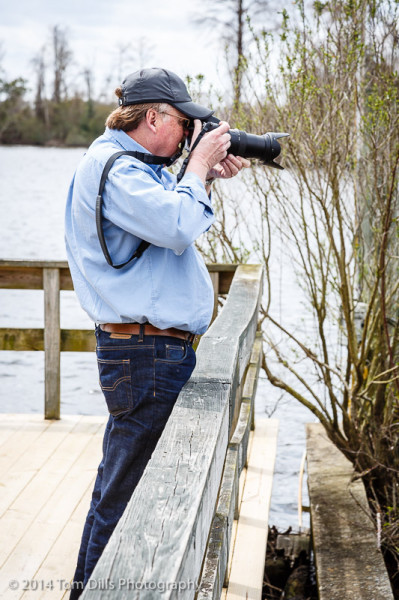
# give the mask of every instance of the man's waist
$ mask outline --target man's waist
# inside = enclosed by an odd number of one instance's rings
[[[137,323],[107,323],[99,325],[101,329],[106,332],[120,334],[140,335],[163,336],[172,337],[185,340],[192,344],[196,336],[188,331],[181,330],[176,328],[160,329],[148,323],[141,324]]]

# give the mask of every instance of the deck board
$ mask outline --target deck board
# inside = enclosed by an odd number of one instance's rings
[[[55,598],[59,599],[64,597],[69,598],[69,583],[75,569],[83,526],[87,512],[90,503],[95,474],[93,476],[82,498],[75,510],[52,546],[48,554],[35,574],[35,579],[39,581],[52,581],[57,590],[46,589],[39,592],[27,591],[22,597],[23,600],[52,600]],[[59,595],[55,596],[55,591],[59,591]]]
[[[66,588],[73,575],[84,521],[88,509],[93,483],[101,456],[101,446],[106,417],[65,416],[61,421],[45,421],[42,416],[25,415],[25,420],[19,415],[12,416],[8,415],[2,420],[3,443],[0,449],[0,457],[3,470],[0,479],[0,597],[6,599],[50,598],[60,600],[63,596],[67,597]],[[8,583],[15,579],[19,585],[19,590],[11,590]],[[28,590],[23,591],[24,581],[33,582]],[[8,424],[12,433],[8,438],[5,432]],[[22,451],[18,451],[18,439],[21,443]],[[13,450],[19,455],[16,459]]]
[[[20,430],[16,430],[6,444],[3,445],[0,455],[0,487],[2,491],[0,498],[0,517],[43,466],[57,447],[74,427],[81,417],[72,417],[61,421],[33,420]]]
[[[51,421],[45,421],[43,417],[39,418],[28,416],[28,420],[25,422],[19,418],[15,421],[11,420],[6,421],[3,425],[4,440],[0,448],[0,482],[8,471],[13,471],[15,466],[20,458],[30,447],[34,446],[36,442],[44,432],[51,425]],[[11,435],[6,434],[11,431]]]
[[[3,445],[9,440],[16,430],[21,430],[29,425],[33,421],[43,420],[42,416],[37,415],[15,414],[14,415],[2,413],[0,421],[0,456],[4,449]]]
[[[239,517],[232,541],[231,548],[231,562],[229,566],[229,572],[228,587],[223,589],[221,598],[228,600],[239,600],[244,598],[255,600],[261,600],[268,527],[268,520],[277,443],[278,421],[274,419],[259,419],[256,423],[247,469],[241,474],[244,478]]]
[[[16,544],[36,517],[42,507],[60,483],[72,465],[80,456],[89,439],[88,435],[96,433],[100,426],[98,423],[90,423],[79,421],[71,431],[71,435],[66,435],[60,444],[42,467],[29,482],[4,513],[0,521],[0,539],[12,539]],[[0,566],[4,563],[10,550],[10,546],[1,545],[0,550]]]

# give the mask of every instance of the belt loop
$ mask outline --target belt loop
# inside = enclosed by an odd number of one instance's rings
[[[142,324],[140,324],[140,328],[138,342],[143,342],[145,331],[145,326],[142,322]]]

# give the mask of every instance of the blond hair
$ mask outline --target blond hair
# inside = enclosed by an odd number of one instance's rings
[[[144,104],[139,104],[120,106],[113,111],[107,118],[105,124],[108,128],[121,130],[125,132],[131,131],[137,128],[147,114],[148,110],[153,109],[161,113],[167,110],[168,105],[164,103],[142,103]],[[122,98],[122,88],[119,87],[114,91],[118,98]]]

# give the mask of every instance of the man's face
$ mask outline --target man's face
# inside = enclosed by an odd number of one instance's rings
[[[158,117],[157,142],[159,143],[159,147],[158,151],[161,156],[171,156],[176,153],[179,144],[184,142],[189,132],[188,130],[189,120],[185,115],[172,106],[168,106],[167,111],[158,113]]]

